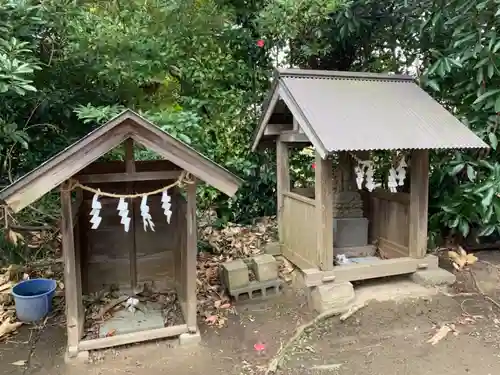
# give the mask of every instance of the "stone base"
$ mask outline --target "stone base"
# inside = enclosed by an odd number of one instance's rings
[[[179,337],[179,345],[182,346],[187,346],[196,345],[200,343],[201,341],[201,336],[199,332],[195,332],[197,333],[182,333]]]
[[[309,301],[313,310],[320,313],[331,310],[338,311],[339,314],[345,312],[351,305],[355,298],[354,289],[352,283],[348,282],[337,283],[336,282],[324,284],[311,289]]]
[[[333,218],[334,244],[334,248],[357,247],[362,247],[367,245],[368,241],[368,219],[363,217],[357,218]]]
[[[335,255],[339,255],[343,254],[347,257],[349,258],[362,257],[366,257],[375,256],[375,255],[377,251],[376,247],[373,245],[365,245],[367,246],[354,247],[334,248],[334,253]]]
[[[421,285],[426,286],[438,286],[451,285],[456,282],[456,276],[448,271],[440,268],[436,268],[434,269],[429,269],[418,271],[410,275],[411,280]]]
[[[70,353],[70,351],[66,350],[64,357],[64,362],[67,364],[86,364],[90,362],[90,356],[89,351],[81,351],[74,353],[75,352]]]

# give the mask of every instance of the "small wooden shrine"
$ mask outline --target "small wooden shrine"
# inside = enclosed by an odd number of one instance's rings
[[[429,149],[486,148],[486,144],[416,84],[411,77],[385,74],[299,70],[278,70],[268,98],[264,106],[261,121],[255,133],[253,147],[276,147],[279,240],[282,253],[303,272],[307,286],[316,286],[332,282],[345,282],[411,273],[421,269],[437,267],[437,258],[427,255],[427,221],[428,207]],[[291,185],[289,166],[289,152],[312,145],[315,151],[315,188],[297,188]],[[377,176],[377,159],[374,153],[377,149],[393,153],[395,161],[387,176]]]
[[[196,184],[202,180],[232,197],[243,181],[132,111],[127,110],[89,134],[0,192],[0,200],[14,212],[18,212],[56,187],[60,185],[62,214],[61,222],[62,246],[65,267],[64,276],[67,322],[68,356],[75,356],[80,352],[197,332],[196,269],[197,241],[196,206]],[[122,333],[120,329],[88,338],[85,333],[86,312],[83,295],[97,295],[104,290],[117,289],[130,296],[127,307],[133,309],[138,300],[134,298],[137,291],[147,287],[158,293],[174,290],[182,315],[182,322],[165,327],[160,314],[160,326],[143,330],[138,329]],[[137,161],[134,157],[134,143],[141,144],[165,160]],[[123,161],[97,161],[105,154],[121,144],[125,146]],[[125,332],[128,328],[126,322],[121,324]]]

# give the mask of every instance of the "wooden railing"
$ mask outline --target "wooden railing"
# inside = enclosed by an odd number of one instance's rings
[[[376,242],[382,255],[388,258],[396,258],[409,256],[409,214],[410,194],[406,193],[392,193],[384,191],[374,191],[374,192],[366,194],[365,199],[366,206],[365,213],[370,222],[370,242]]]
[[[315,203],[314,199],[308,198],[298,194],[290,192],[284,192],[283,195],[283,227],[282,250],[285,256],[292,262],[302,269],[317,268],[318,261],[317,240],[317,224]]]

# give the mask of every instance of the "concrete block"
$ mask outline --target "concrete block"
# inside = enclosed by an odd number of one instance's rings
[[[275,242],[269,242],[271,243],[267,243],[264,247],[264,252],[267,254],[274,256],[281,255],[281,247],[279,243]]]
[[[229,290],[229,291],[245,287],[249,284],[249,272],[248,267],[244,261],[240,259],[227,262],[222,264],[222,268],[221,277],[224,284]]]
[[[250,267],[254,273],[257,281],[262,282],[278,279],[278,264],[276,260],[272,255],[267,254],[263,254],[252,257],[250,261]]]
[[[451,285],[456,282],[456,276],[453,274],[443,269],[438,268],[436,269],[430,269],[418,271],[410,275],[411,280],[421,285],[428,286],[434,286]]]
[[[375,255],[377,251],[376,247],[373,245],[367,245],[365,246],[348,247],[338,248],[334,248],[334,254],[339,255],[343,254],[347,256],[346,257],[350,258],[357,257],[364,257],[375,256]]]
[[[368,245],[368,219],[363,217],[358,218],[333,218],[334,243],[334,247],[338,248],[351,247],[362,247]]]
[[[338,283],[334,282],[312,288],[311,292],[310,301],[314,310],[320,313],[331,310],[338,311],[339,314],[346,311],[355,299],[354,289],[352,283],[347,282]]]
[[[248,286],[238,289],[234,289],[230,291],[231,296],[235,298],[236,301],[238,301],[245,297],[250,300],[257,299],[265,299],[269,297],[279,295],[282,291],[283,281],[280,279],[276,279],[272,280],[263,282],[255,281],[250,282]]]
[[[179,345],[184,346],[196,345],[200,343],[201,341],[201,336],[199,332],[195,332],[197,333],[183,333],[179,335]]]

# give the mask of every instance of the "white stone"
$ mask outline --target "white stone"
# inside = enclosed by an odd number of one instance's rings
[[[346,311],[354,300],[355,296],[354,289],[352,283],[348,282],[336,283],[331,283],[325,284],[312,288],[310,300],[314,310],[320,313],[331,310],[336,311],[339,313]]]

